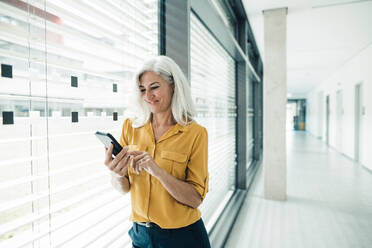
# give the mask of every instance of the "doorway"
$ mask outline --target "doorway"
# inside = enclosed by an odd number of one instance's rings
[[[286,110],[286,130],[288,131],[295,130],[295,118],[297,111],[297,106],[296,102],[292,101],[288,102],[287,101]]]
[[[303,131],[306,129],[306,99],[289,99],[287,102],[287,109],[286,114],[287,112],[286,125],[286,130],[290,130]]]

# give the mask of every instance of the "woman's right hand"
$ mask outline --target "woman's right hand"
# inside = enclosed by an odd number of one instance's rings
[[[115,173],[115,175],[122,177],[128,175],[128,170],[130,163],[131,159],[130,154],[128,151],[128,147],[123,147],[123,148],[119,154],[114,158],[112,157],[113,145],[112,143],[109,148],[104,147],[106,152],[104,164],[108,167],[109,170]]]

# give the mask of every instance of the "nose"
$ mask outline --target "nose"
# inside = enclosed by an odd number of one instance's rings
[[[150,91],[146,91],[145,95],[145,99],[151,101],[153,97],[153,93],[152,95]]]

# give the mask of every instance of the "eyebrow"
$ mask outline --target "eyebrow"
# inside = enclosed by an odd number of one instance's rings
[[[149,86],[151,86],[156,83],[160,84],[160,82],[153,82],[149,84],[151,85]],[[139,87],[143,87],[144,89],[144,86],[143,85],[139,85]]]

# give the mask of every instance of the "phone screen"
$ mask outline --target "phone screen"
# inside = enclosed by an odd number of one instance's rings
[[[113,151],[113,155],[115,156],[122,150],[122,146],[120,144],[110,133],[106,133],[100,132],[97,131],[95,134],[98,139],[105,145],[105,147],[109,148],[109,147],[112,143],[114,146]]]

